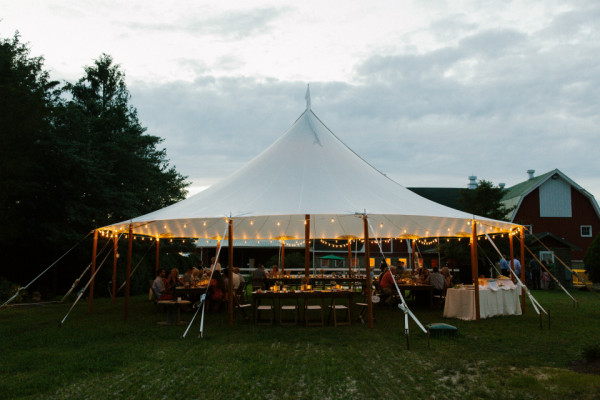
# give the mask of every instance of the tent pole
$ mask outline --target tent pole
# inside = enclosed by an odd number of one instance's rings
[[[309,275],[310,257],[310,215],[306,213],[305,218],[305,277],[307,280]]]
[[[475,302],[476,320],[479,321],[480,319],[479,288],[478,271],[477,239],[477,222],[474,220],[472,220],[472,226],[471,249],[472,278],[473,279]]]
[[[520,232],[520,251],[521,273],[521,282],[526,283],[525,274],[525,261],[524,238],[524,229],[522,226],[519,228]],[[521,302],[522,313],[524,316],[526,309],[526,304],[524,292],[522,289]]]
[[[125,309],[124,320],[128,319],[129,304],[130,288],[131,268],[132,254],[133,232],[132,224],[129,224],[128,243],[128,255],[127,260],[126,281],[125,304]]]
[[[155,277],[158,273],[159,269],[159,252],[160,244],[159,246],[160,240],[158,236],[157,235],[156,242],[156,258],[155,273]]]
[[[351,276],[352,274],[351,266],[352,256],[352,248],[351,250],[352,241],[353,240],[349,239],[347,244],[348,248],[348,276]]]
[[[364,232],[365,248],[365,260],[366,282],[366,288],[365,292],[367,303],[367,316],[369,328],[373,328],[373,320],[372,297],[372,281],[370,267],[369,237],[368,228],[368,223],[366,213],[363,217]]]
[[[510,257],[510,269],[514,275],[514,251],[513,240],[513,236],[512,231],[509,235],[509,239]],[[511,278],[512,280],[512,276],[509,272],[509,278]]]
[[[112,286],[112,303],[115,304],[116,289],[117,269],[118,244],[118,236],[119,235],[115,234],[113,239],[114,243],[113,258],[113,265]]]
[[[233,286],[233,233],[233,221],[231,217],[229,220],[228,235],[229,255],[228,282],[228,294],[229,300],[228,304],[229,320],[229,327],[233,327],[233,305],[234,301]]]
[[[92,258],[91,273],[92,279],[90,285],[89,293],[88,310],[88,314],[92,314],[93,307],[93,303],[94,287],[95,280],[94,276],[96,268],[97,245],[98,237],[98,231],[94,229],[93,250]]]
[[[411,268],[413,276],[415,275],[415,264],[416,266],[415,257],[415,249],[416,243],[414,239],[410,239],[411,243],[412,254],[411,255]]]
[[[281,272],[283,275],[285,268],[285,240],[282,240],[281,243],[281,258],[280,262],[281,266]]]

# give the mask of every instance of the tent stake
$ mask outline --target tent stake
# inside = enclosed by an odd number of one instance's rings
[[[427,328],[427,341],[428,349],[430,349],[430,330],[428,326]]]
[[[550,331],[551,323],[550,308],[549,310],[548,308],[548,314],[547,312],[548,318],[548,328]]]

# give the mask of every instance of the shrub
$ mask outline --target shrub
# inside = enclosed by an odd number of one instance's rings
[[[600,234],[597,235],[588,249],[584,258],[585,268],[588,277],[592,282],[596,283],[600,282]]]

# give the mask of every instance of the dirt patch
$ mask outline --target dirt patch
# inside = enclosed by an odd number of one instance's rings
[[[576,372],[581,373],[593,374],[600,375],[600,359],[589,362],[581,361],[574,361],[571,365],[569,369]]]

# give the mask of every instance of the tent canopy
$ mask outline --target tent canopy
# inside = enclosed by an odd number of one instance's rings
[[[363,215],[367,216],[371,229],[369,236],[407,238],[468,235],[471,231],[471,219],[476,218],[488,233],[507,232],[519,225],[474,216],[425,199],[393,181],[362,159],[325,126],[313,112],[307,98],[307,108],[286,132],[268,148],[242,168],[227,178],[199,193],[175,204],[145,215],[105,227],[100,229],[116,232],[126,231],[131,222],[134,234],[164,238],[181,237],[223,239],[228,218],[233,218],[233,235],[235,239],[275,239],[280,240],[303,239],[305,235],[305,215],[310,215],[310,234],[312,238],[336,238],[363,237]]]
[[[327,255],[325,256],[319,257],[320,259],[333,260],[346,260],[343,258],[338,256],[332,255]]]

